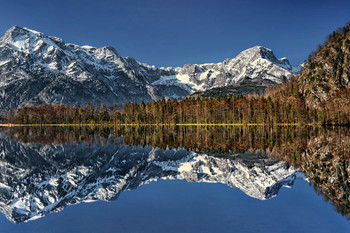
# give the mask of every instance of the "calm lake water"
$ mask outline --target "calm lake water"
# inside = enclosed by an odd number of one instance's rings
[[[174,127],[62,128],[52,127],[0,128],[0,212],[0,232],[158,232],[350,232],[350,131],[346,128],[330,128],[286,127],[272,128],[250,127]]]

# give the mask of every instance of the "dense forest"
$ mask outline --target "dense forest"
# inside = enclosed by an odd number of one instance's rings
[[[348,125],[350,121],[350,89],[349,85],[350,77],[350,22],[345,27],[340,28],[328,36],[326,41],[323,45],[319,45],[316,51],[311,54],[305,67],[301,74],[267,91],[265,95],[207,97],[189,98],[180,101],[176,100],[163,100],[146,103],[130,103],[125,105],[122,111],[102,105],[96,107],[90,104],[83,107],[76,106],[46,105],[20,108],[9,113],[6,118],[9,123],[26,124],[262,124],[266,125],[287,124],[301,124]]]
[[[10,123],[19,124],[262,124],[266,125],[285,124],[328,124],[343,125],[349,123],[350,112],[346,107],[333,104],[327,105],[327,110],[320,108],[313,108],[308,106],[303,98],[291,98],[287,99],[268,97],[255,96],[241,97],[228,97],[224,96],[215,98],[191,98],[180,101],[176,100],[165,100],[139,104],[131,103],[125,105],[123,111],[113,110],[104,105],[97,107],[90,105],[83,107],[75,106],[53,105],[48,105],[34,106],[21,108],[11,112],[7,118]]]
[[[183,123],[188,124],[261,124],[296,123],[317,123],[324,122],[326,116],[322,112],[308,108],[302,100],[286,103],[282,103],[276,99],[260,97],[219,97],[217,98],[210,98],[186,99],[181,101],[173,100],[164,101],[166,100],[137,104],[127,104],[122,111],[111,111],[107,106],[103,105],[95,108],[91,105],[84,107],[78,107],[58,105],[45,105],[21,108],[11,113],[8,118],[11,123],[26,124],[101,124],[105,123],[110,124],[179,124]]]

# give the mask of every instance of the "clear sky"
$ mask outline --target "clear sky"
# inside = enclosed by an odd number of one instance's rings
[[[79,1],[53,0],[10,1],[6,0],[0,0],[0,34],[4,34],[7,29],[14,25],[23,26],[42,32],[47,35],[60,37],[66,42],[82,45],[103,46],[109,45],[115,47],[122,56],[129,56],[146,63],[159,66],[180,66],[189,63],[219,62],[227,58],[233,58],[242,50],[258,45],[265,46],[273,50],[277,57],[288,57],[292,64],[296,65],[302,63],[311,51],[316,49],[317,45],[323,42],[327,35],[350,20],[350,0],[295,0],[291,1],[287,0],[230,0],[113,0],[83,0]]]

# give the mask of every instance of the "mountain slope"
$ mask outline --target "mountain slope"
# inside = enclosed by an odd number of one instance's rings
[[[319,45],[317,49],[309,56],[308,61],[303,70],[299,75],[289,80],[289,82],[274,87],[268,94],[271,97],[287,104],[300,101],[305,103],[305,109],[310,112],[314,112],[313,116],[318,122],[323,124],[346,125],[350,125],[350,34],[350,22],[343,27],[338,29],[329,35],[323,45]]]
[[[253,83],[268,83],[268,85],[279,83],[293,76],[297,70],[292,67],[286,58],[277,59],[271,50],[258,46],[244,51],[233,59],[227,59],[223,62],[214,64],[190,65],[174,68],[159,68],[136,61],[132,58],[120,56],[114,48],[110,47],[97,48],[89,46],[82,46],[66,43],[61,38],[47,36],[42,33],[22,27],[14,26],[6,32],[0,40],[0,110],[7,111],[21,106],[47,104],[79,104],[92,103],[96,105],[101,103],[109,105],[117,103],[138,102],[156,100],[164,98],[182,98],[196,91],[201,91],[216,87],[228,86],[246,81]]]
[[[340,101],[339,97],[344,94],[344,98],[350,87],[350,22],[344,27],[339,29],[330,34],[324,44],[318,46],[317,50],[310,54],[308,61],[301,73],[289,82],[284,85],[277,86],[275,90],[271,90],[271,94],[284,95],[291,95],[295,97],[300,97],[304,99],[309,107],[323,107],[336,99]]]

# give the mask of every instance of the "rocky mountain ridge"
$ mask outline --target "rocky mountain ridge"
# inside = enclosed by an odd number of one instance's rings
[[[14,26],[6,32],[0,40],[0,109],[6,111],[22,106],[46,104],[60,104],[83,105],[87,103],[113,105],[111,104],[158,100],[164,98],[176,98],[181,99],[196,91],[202,91],[217,87],[238,85],[242,82],[258,83],[264,85],[273,85],[294,76],[298,69],[291,66],[287,58],[277,59],[271,50],[261,46],[257,46],[242,52],[235,58],[218,63],[185,65],[181,67],[160,68],[139,62],[132,58],[120,56],[114,48],[110,47],[99,48],[88,46],[80,46],[68,43],[57,37],[47,36],[42,33],[22,27]]]

